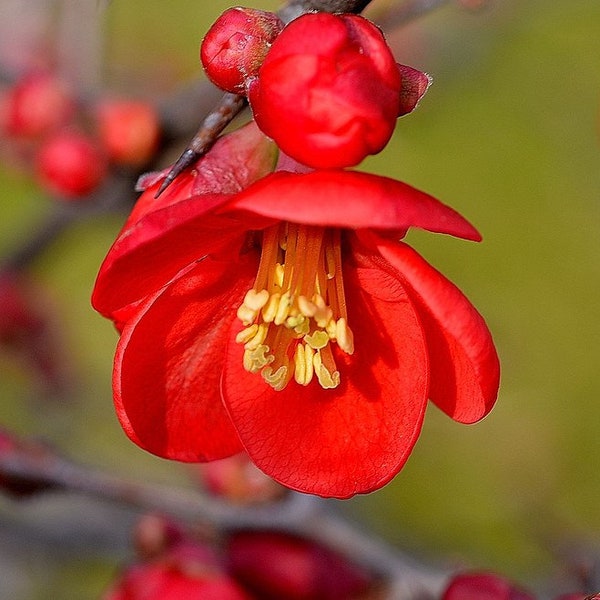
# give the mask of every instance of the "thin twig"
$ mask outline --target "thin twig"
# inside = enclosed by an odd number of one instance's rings
[[[156,193],[156,197],[160,196],[175,179],[181,173],[208,151],[216,140],[218,136],[242,109],[246,102],[243,96],[230,93],[225,93],[217,106],[204,120],[200,128],[192,140],[174,164]]]
[[[428,13],[432,12],[437,9],[449,3],[452,0],[406,0],[406,1],[393,7],[376,19],[377,23],[383,30],[388,31],[401,27]]]
[[[31,236],[25,239],[24,243],[16,248],[0,261],[0,271],[16,271],[24,268],[36,258],[59,236],[73,224],[84,221],[95,216],[120,211],[125,212],[125,208],[130,208],[131,192],[136,177],[124,176],[112,176],[100,189],[88,198],[82,198],[76,203],[70,203],[57,199],[54,206]]]

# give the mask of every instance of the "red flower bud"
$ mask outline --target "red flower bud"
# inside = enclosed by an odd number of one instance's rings
[[[236,7],[224,12],[210,28],[201,45],[200,57],[207,75],[218,87],[233,93],[244,93],[247,78],[255,76],[267,53],[271,44],[283,28],[283,22],[273,13],[248,8]]]
[[[232,574],[257,596],[266,600],[285,598],[289,600],[345,600],[367,591],[371,581],[369,575],[359,567],[349,563],[341,556],[315,543],[283,533],[271,532],[241,532],[232,536],[228,545],[228,554]]]
[[[489,573],[468,573],[455,576],[450,582],[443,595],[441,600],[535,600],[534,596],[505,579],[497,575]]]
[[[154,108],[146,102],[129,100],[105,100],[98,107],[96,113],[98,124],[98,135],[109,159],[118,164],[135,167],[140,166],[148,162],[157,148],[160,135],[160,127],[158,114]]]
[[[239,453],[231,457],[206,463],[202,463],[192,466],[194,473],[198,474],[204,487],[213,495],[222,497],[233,503],[240,504],[260,503],[277,499],[284,494],[285,488],[266,475],[253,464],[247,454]]]
[[[178,524],[158,514],[146,514],[141,517],[137,523],[133,531],[133,542],[139,557],[143,559],[149,559],[154,558],[169,550],[184,539],[184,532]]]
[[[64,84],[49,74],[36,74],[27,76],[17,83],[9,92],[5,101],[3,121],[7,134],[22,137],[38,137],[49,133],[66,124],[74,110],[74,100]]]
[[[182,541],[151,560],[135,564],[125,570],[108,592],[103,596],[104,600],[251,600],[244,590],[222,570],[216,556],[210,547],[191,541]]]
[[[40,183],[50,192],[68,200],[76,199],[93,191],[100,183],[104,177],[107,169],[105,157],[93,140],[82,134],[71,132],[63,132],[49,139],[40,150],[37,161],[37,169]]]
[[[255,80],[250,81],[248,93],[255,120],[264,133],[273,138],[283,151],[301,163],[316,168],[335,168],[356,165],[368,155],[380,152],[392,135],[400,111],[401,73],[380,30],[368,20],[356,15],[336,15],[318,13],[304,15],[291,22],[276,39]]]

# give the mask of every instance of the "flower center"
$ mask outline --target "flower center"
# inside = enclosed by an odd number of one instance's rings
[[[331,347],[334,342],[348,355],[354,352],[353,335],[348,325],[341,264],[340,230],[284,222],[264,230],[260,263],[254,286],[247,293],[236,314],[245,327],[236,337],[236,342],[244,345],[243,366],[250,373],[259,373],[277,391],[284,389],[292,378],[300,385],[308,385],[315,376],[324,389],[337,387],[340,382],[340,374],[336,367]]]

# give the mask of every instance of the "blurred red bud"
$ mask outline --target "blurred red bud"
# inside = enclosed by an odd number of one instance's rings
[[[208,545],[191,538],[182,526],[170,519],[157,514],[148,514],[141,517],[133,531],[133,539],[140,561],[126,568],[102,598],[106,600],[250,600],[240,586],[226,574],[216,552]]]
[[[534,596],[506,579],[498,575],[490,573],[466,573],[457,575],[451,580],[444,593],[441,600],[535,600]]]
[[[4,101],[3,116],[3,122],[6,133],[11,136],[32,138],[49,134],[66,124],[74,112],[75,108],[75,102],[65,84],[50,74],[42,73],[36,73],[24,77],[9,91]]]
[[[366,592],[373,581],[365,570],[348,562],[341,556],[313,542],[287,534],[278,532],[248,532],[233,533],[227,544],[227,552],[231,574],[248,589],[262,599],[269,600],[348,600]]]
[[[138,167],[147,163],[152,157],[158,146],[160,135],[160,126],[158,112],[148,102],[129,100],[113,100],[103,100],[97,107],[96,112],[99,139],[109,159],[117,164],[134,167]]]
[[[75,132],[65,131],[53,136],[46,141],[40,149],[37,159],[37,170],[40,183],[45,189],[59,198],[71,201],[75,201],[93,191],[99,186],[108,171],[105,157],[94,140],[83,134]]]
[[[282,497],[286,489],[259,470],[244,452],[231,457],[207,463],[192,465],[193,472],[198,476],[205,489],[212,494],[226,499],[234,504],[250,504],[270,501]]]
[[[173,547],[184,538],[184,534],[180,526],[173,521],[161,515],[155,514],[148,514],[142,516],[137,523],[133,531],[133,542],[138,555],[143,559],[149,559],[158,556]]]

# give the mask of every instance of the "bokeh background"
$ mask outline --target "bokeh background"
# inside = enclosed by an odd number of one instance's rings
[[[499,402],[490,416],[476,426],[459,426],[431,407],[419,442],[405,469],[382,491],[344,503],[344,510],[393,543],[429,561],[493,569],[546,589],[578,554],[600,558],[600,203],[600,2],[596,0],[492,0],[480,10],[467,11],[452,3],[406,27],[386,30],[398,60],[431,73],[434,83],[416,112],[400,120],[395,137],[383,153],[366,161],[360,168],[396,177],[431,193],[466,215],[485,236],[481,245],[414,231],[407,237],[427,259],[461,287],[486,318],[494,334],[504,367]],[[97,269],[124,217],[116,215],[86,220],[65,232],[28,268],[50,303],[72,381],[68,397],[53,398],[41,393],[13,357],[0,353],[0,423],[19,433],[41,437],[81,462],[150,481],[188,484],[183,468],[145,454],[125,438],[112,412],[110,374],[116,335],[109,323],[93,312],[88,301]],[[133,515],[91,500],[48,496],[19,504],[0,498],[0,598],[96,598],[110,580],[120,560],[128,557],[127,534]],[[100,78],[110,89],[162,99],[182,85],[202,75],[197,56],[202,34],[229,2],[120,0],[104,3],[90,0],[93,15],[104,32]],[[0,257],[9,253],[35,230],[54,206],[23,171],[0,165]],[[375,0],[369,14],[383,23],[390,22],[392,1]],[[10,0],[0,0],[1,20],[10,20]],[[260,0],[258,8],[277,9],[279,2]]]

